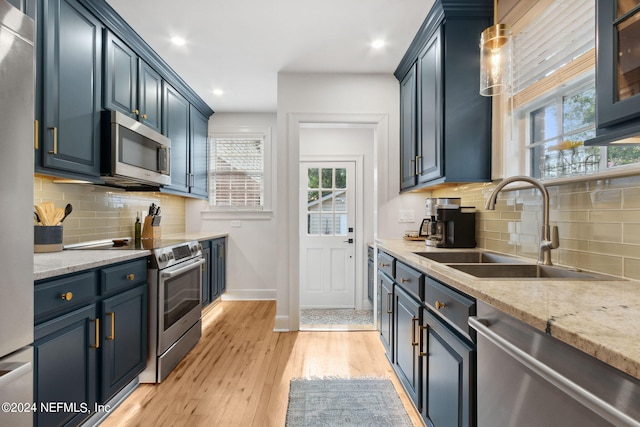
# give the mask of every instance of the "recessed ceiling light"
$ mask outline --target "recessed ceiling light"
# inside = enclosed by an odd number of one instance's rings
[[[224,91],[220,89],[214,89],[213,92],[214,95],[219,96],[223,95],[224,93]]]
[[[372,42],[371,45],[373,48],[378,49],[383,48],[385,45],[385,41],[381,39],[377,39]]]
[[[179,36],[175,36],[171,37],[171,42],[175,45],[179,46],[183,46],[186,44],[186,40],[183,38]]]

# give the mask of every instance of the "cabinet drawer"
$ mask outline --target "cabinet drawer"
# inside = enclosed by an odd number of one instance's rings
[[[420,272],[400,262],[396,262],[396,269],[395,282],[399,285],[406,291],[418,299],[422,299],[422,295],[421,292],[424,275]]]
[[[476,305],[475,301],[455,291],[430,277],[426,277],[425,281],[423,301],[434,311],[468,338],[473,339],[470,335],[470,328],[467,323],[468,317],[476,314]]]
[[[54,280],[48,281],[35,285],[34,294],[34,315],[36,322],[50,316],[55,313],[59,315],[76,308],[81,305],[91,302],[97,294],[95,272],[91,271],[69,276]]]
[[[127,288],[142,282],[146,282],[147,276],[147,262],[146,257],[135,261],[125,263],[102,269],[100,270],[101,286],[101,294],[106,294],[121,289]]]
[[[381,271],[388,275],[389,277],[394,278],[395,276],[395,272],[396,260],[390,255],[384,252],[380,251],[378,253],[378,263],[377,268]]]

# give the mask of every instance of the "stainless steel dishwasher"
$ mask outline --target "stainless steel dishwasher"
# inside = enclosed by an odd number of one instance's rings
[[[477,331],[477,427],[534,427],[640,426],[640,381],[508,315],[483,302],[478,301],[476,317],[469,320],[470,326]]]

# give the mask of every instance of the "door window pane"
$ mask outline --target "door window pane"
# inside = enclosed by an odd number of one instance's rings
[[[322,188],[330,189],[333,188],[333,169],[322,169]]]
[[[308,191],[308,211],[318,211],[319,209],[319,192],[317,191]]]
[[[335,170],[335,179],[336,183],[335,187],[338,189],[342,189],[346,188],[347,183],[346,182],[346,169],[344,168],[339,168]]]
[[[308,188],[319,188],[319,172],[318,168],[309,168],[308,171]]]
[[[321,234],[324,235],[334,235],[334,226],[333,215],[331,214],[326,214],[321,216]]]
[[[333,192],[331,191],[322,191],[322,211],[325,212],[333,212]]]
[[[347,222],[347,215],[345,214],[336,214],[335,217],[335,234],[339,236],[346,236],[347,234],[348,227]]]
[[[337,212],[347,212],[347,192],[343,190],[340,190],[336,191],[334,196],[335,210]]]

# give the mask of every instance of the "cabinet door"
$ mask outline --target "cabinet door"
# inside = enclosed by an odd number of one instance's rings
[[[475,349],[470,345],[454,334],[427,310],[422,308],[423,317],[420,340],[420,346],[426,355],[423,359],[423,384],[422,407],[421,412],[424,419],[436,426],[454,426],[467,427],[475,425],[475,399],[471,397],[475,386]]]
[[[105,29],[105,52],[104,105],[106,109],[113,110],[117,110],[130,117],[137,120],[137,116],[138,106],[137,102],[138,86],[138,56],[124,43],[110,32]]]
[[[101,402],[107,401],[144,369],[147,355],[147,291],[146,284],[107,299],[102,302],[101,342],[102,350],[102,373]]]
[[[400,160],[401,177],[400,186],[401,190],[409,188],[416,184],[416,149],[417,145],[416,132],[416,71],[416,65],[414,65],[400,83],[400,118],[401,122],[400,135],[400,150],[401,162]]]
[[[193,194],[204,198],[208,198],[208,173],[207,169],[208,165],[208,119],[195,108],[191,105],[190,110],[190,124],[191,128],[190,133],[191,140],[190,161],[191,187],[189,191]]]
[[[598,128],[608,127],[633,118],[635,124],[640,117],[640,50],[638,50],[638,34],[640,34],[640,9],[637,1],[625,2],[621,1],[597,0],[597,38],[598,42],[596,73],[597,105],[597,116]]]
[[[162,79],[159,74],[143,61],[139,59],[139,74],[138,99],[139,111],[138,120],[158,132],[162,132],[161,123],[162,89]]]
[[[35,401],[39,409],[35,416],[37,426],[77,426],[91,414],[81,412],[83,405],[92,410],[96,401],[97,355],[99,338],[96,307],[92,304],[35,327],[34,357]],[[54,411],[48,412],[39,410],[41,403],[46,403],[63,402],[76,406],[79,412],[67,411]]]
[[[38,68],[44,72],[44,88],[42,137],[42,163],[44,167],[91,176],[99,176],[100,116],[102,101],[102,24],[75,0],[52,0],[41,3],[41,16],[44,21],[44,33],[43,64]]]
[[[216,239],[212,241],[212,250],[211,254],[212,258],[211,281],[211,300],[214,301],[226,290],[226,267],[225,244],[225,239]]]
[[[205,260],[205,264],[202,265],[202,306],[208,305],[211,301],[211,283],[213,279],[211,274],[213,270],[212,266],[211,249],[210,242],[202,242],[203,250],[203,259]]]
[[[382,343],[384,345],[387,356],[392,363],[394,359],[394,355],[392,351],[393,316],[393,281],[384,274],[379,272],[378,279],[380,292],[379,293],[381,302],[379,305],[381,312],[380,316],[381,318],[379,329]]]
[[[442,108],[441,45],[440,29],[438,29],[427,43],[419,55],[417,65],[418,79],[417,83],[418,91],[418,101],[419,133],[418,138],[419,146],[417,163],[418,183],[422,183],[442,177],[443,173]]]
[[[415,404],[418,409],[420,409],[420,402],[419,398],[420,388],[420,358],[419,345],[418,341],[419,337],[420,305],[399,286],[396,285],[394,299],[394,348],[396,371],[408,394]]]
[[[374,275],[375,271],[374,267],[374,263],[371,259],[368,262],[367,292],[368,298],[371,303],[373,303],[374,291],[374,285],[375,279]]]
[[[171,140],[171,153],[170,158],[171,184],[168,188],[185,193],[189,192],[189,186],[188,173],[190,128],[189,127],[189,102],[171,86],[165,82],[163,85],[163,129],[162,133]]]

